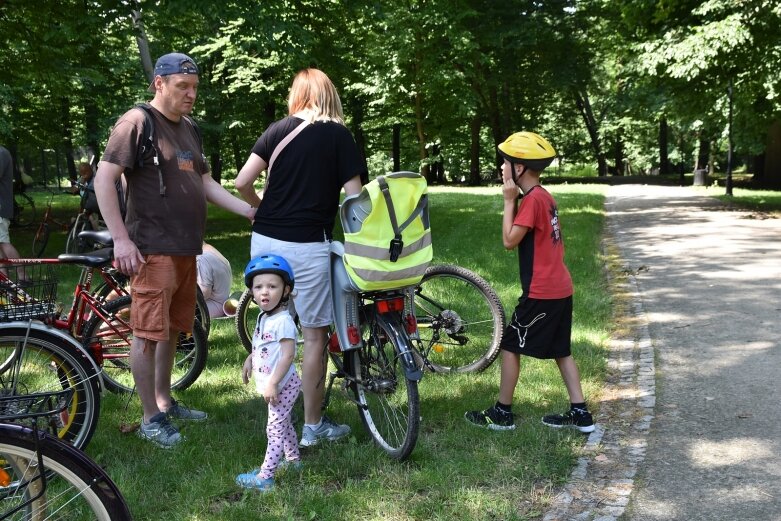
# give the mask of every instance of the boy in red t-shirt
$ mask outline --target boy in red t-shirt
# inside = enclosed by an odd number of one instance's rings
[[[555,199],[540,185],[540,172],[552,162],[556,152],[544,138],[531,132],[517,132],[498,146],[499,152],[505,159],[502,169],[504,205],[502,232],[503,244],[507,250],[518,247],[519,265],[522,293],[509,325],[505,329],[501,343],[502,361],[499,397],[495,405],[483,411],[470,411],[465,414],[466,420],[475,425],[494,430],[510,430],[516,428],[511,408],[514,391],[520,376],[520,354],[541,359],[555,359],[567,389],[571,404],[570,410],[562,414],[545,415],[541,423],[554,428],[570,427],[587,434],[594,430],[594,423],[586,405],[581,386],[578,368],[571,354],[572,299],[573,289],[572,280],[564,262],[564,247]],[[520,187],[522,194],[520,208],[516,210]]]

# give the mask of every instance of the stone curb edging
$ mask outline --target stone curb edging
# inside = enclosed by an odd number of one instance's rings
[[[648,328],[648,324],[636,278],[633,274],[628,273],[625,281],[615,281],[618,290],[630,297],[629,326],[617,334],[609,341],[608,371],[601,408],[596,418],[596,429],[590,435],[582,450],[583,454],[570,475],[568,482],[554,499],[544,516],[542,521],[615,521],[624,513],[629,502],[639,464],[645,459],[648,433],[654,416],[656,395],[654,350]]]

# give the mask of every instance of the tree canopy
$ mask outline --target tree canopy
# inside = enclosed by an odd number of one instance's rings
[[[5,71],[0,86],[0,142],[14,151],[18,160],[37,162],[48,154],[65,158],[70,176],[89,149],[99,154],[115,119],[135,103],[146,100],[151,65],[158,56],[173,50],[191,55],[201,68],[201,85],[194,115],[203,130],[205,150],[217,175],[232,178],[267,125],[285,114],[289,84],[296,71],[311,66],[325,70],[339,89],[349,126],[374,176],[396,167],[424,172],[431,182],[484,182],[496,176],[496,144],[514,131],[533,130],[549,138],[560,155],[559,170],[577,166],[594,168],[601,175],[667,170],[673,163],[687,169],[721,163],[726,152],[728,85],[734,92],[734,141],[738,157],[762,158],[781,113],[781,49],[779,32],[781,7],[773,0],[545,0],[351,0],[347,1],[281,0],[270,2],[242,0],[173,2],[161,0],[68,0],[36,2],[8,0],[0,3],[0,69]],[[759,169],[766,180],[781,179],[772,167]]]

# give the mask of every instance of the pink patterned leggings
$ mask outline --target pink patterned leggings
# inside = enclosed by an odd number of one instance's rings
[[[277,405],[268,404],[268,419],[266,431],[268,443],[264,461],[261,468],[260,479],[272,478],[283,457],[289,461],[296,461],[300,459],[297,437],[291,416],[291,412],[301,387],[302,383],[298,375],[294,373],[279,394],[279,399]]]

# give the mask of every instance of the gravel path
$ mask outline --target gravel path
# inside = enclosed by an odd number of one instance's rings
[[[758,213],[732,209],[692,188],[625,185],[610,187],[606,203],[609,244],[615,245],[625,277],[616,282],[628,297],[627,325],[612,339],[606,393],[600,406],[599,427],[590,437],[581,459],[568,482],[545,515],[543,520],[656,521],[679,520],[781,520],[781,315],[781,219]]]

